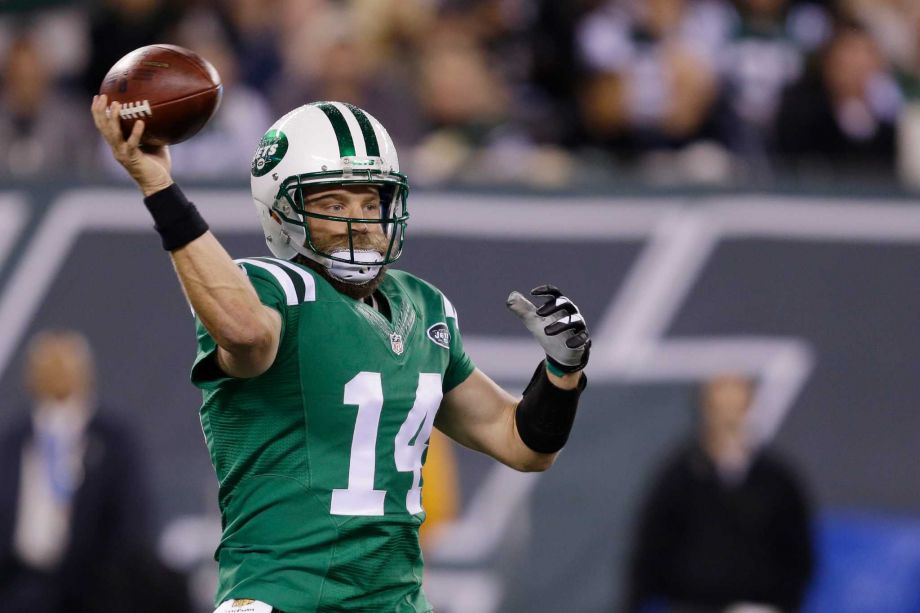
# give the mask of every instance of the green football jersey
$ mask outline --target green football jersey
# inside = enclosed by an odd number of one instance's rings
[[[389,270],[379,288],[389,303],[391,318],[336,291],[324,278],[305,266],[266,257],[238,260],[264,303],[282,314],[281,341],[274,364],[264,374],[247,380],[224,377],[212,365],[215,342],[198,321],[198,352],[191,381],[204,391],[200,419],[218,480],[223,534],[215,555],[220,567],[216,603],[231,598],[262,600],[287,613],[322,611],[431,611],[422,589],[422,560],[417,531],[424,518],[421,497],[421,470],[431,429],[443,395],[469,377],[474,367],[462,348],[454,307],[435,287],[407,273]]]

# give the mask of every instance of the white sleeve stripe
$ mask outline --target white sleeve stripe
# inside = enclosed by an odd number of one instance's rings
[[[304,302],[310,302],[315,301],[315,280],[310,274],[296,266],[282,260],[272,259],[272,262],[276,264],[284,267],[292,271],[301,277],[304,283],[305,291]]]
[[[459,332],[459,318],[456,310],[450,301],[442,294],[443,305],[446,318],[453,318],[455,321],[455,327]]]
[[[238,259],[236,263],[248,264],[265,270],[275,277],[285,294],[287,305],[291,306],[299,304],[296,289],[290,277],[280,267],[275,264],[267,263],[252,259]]]
[[[442,295],[443,303],[446,317],[451,318],[458,319],[457,313],[454,307],[450,301],[446,297]]]

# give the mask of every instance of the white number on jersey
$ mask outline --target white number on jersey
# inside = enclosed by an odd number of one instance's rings
[[[348,484],[346,489],[333,489],[330,514],[371,516],[384,514],[385,490],[374,490],[374,478],[376,470],[376,447],[379,421],[383,403],[383,392],[380,372],[361,372],[345,385],[344,404],[357,405],[358,409],[350,456]],[[422,512],[420,483],[421,479],[422,457],[429,440],[435,417],[442,398],[442,383],[440,374],[420,373],[415,402],[396,436],[394,458],[396,469],[401,472],[413,472],[413,483],[406,496],[406,506],[409,513],[414,514]]]

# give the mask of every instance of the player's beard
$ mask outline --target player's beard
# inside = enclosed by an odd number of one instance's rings
[[[373,294],[382,282],[386,273],[386,266],[381,266],[376,276],[369,281],[359,284],[345,282],[331,275],[326,267],[304,256],[297,256],[296,261],[309,267],[320,274],[339,292],[356,300],[361,300]],[[351,247],[356,250],[371,250],[381,254],[386,253],[389,243],[389,239],[381,233],[353,233]],[[317,251],[332,253],[338,250],[349,250],[348,237],[335,237],[327,241],[315,240],[313,244]]]

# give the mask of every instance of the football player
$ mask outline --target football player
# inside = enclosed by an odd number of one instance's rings
[[[408,181],[400,172],[395,147],[384,127],[367,112],[346,103],[322,102],[301,106],[279,119],[261,140],[251,163],[251,191],[271,256],[232,260],[171,177],[168,149],[141,149],[142,120],[125,140],[119,126],[119,105],[97,95],[91,109],[97,127],[140,189],[197,320],[198,349],[191,380],[204,392],[200,418],[220,485],[219,502],[224,530],[216,555],[219,566],[218,611],[305,613],[320,610],[430,612],[421,584],[422,563],[417,530],[423,520],[421,472],[427,440],[435,426],[458,442],[523,472],[547,470],[568,438],[585,378],[591,340],[579,309],[554,286],[542,285],[531,292],[540,305],[513,291],[506,302],[547,353],[520,399],[506,392],[473,365],[463,348],[454,307],[436,287],[410,274],[389,268],[402,252],[408,217]]]

